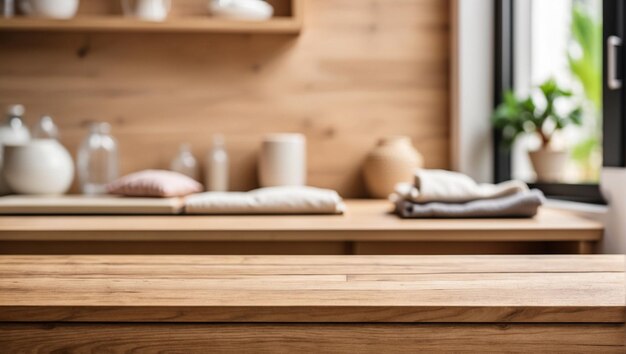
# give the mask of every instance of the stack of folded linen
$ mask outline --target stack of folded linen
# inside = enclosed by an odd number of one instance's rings
[[[540,190],[530,190],[526,184],[520,181],[510,181],[497,184],[478,184],[469,177],[463,174],[444,170],[430,170],[420,169],[415,172],[415,184],[402,183],[397,185],[395,193],[389,198],[396,203],[396,213],[402,218],[474,218],[497,217],[534,217],[537,213],[538,207],[542,205],[544,197]]]
[[[341,214],[346,210],[342,199],[337,192],[332,190],[301,186],[281,186],[261,188],[247,192],[209,192],[190,195],[185,198],[184,208],[186,213],[191,214]]]

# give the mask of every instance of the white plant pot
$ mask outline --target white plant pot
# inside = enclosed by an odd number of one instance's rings
[[[529,156],[537,177],[537,182],[562,182],[564,178],[564,174],[568,157],[568,151],[556,150],[542,147],[541,149],[529,152]]]
[[[8,145],[4,147],[4,167],[3,171],[5,179],[12,191],[19,194],[56,195],[66,193],[70,187],[74,177],[74,166],[72,158],[68,151],[55,139],[37,139],[23,145]]]

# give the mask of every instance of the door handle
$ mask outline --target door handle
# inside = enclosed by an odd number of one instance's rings
[[[622,40],[619,36],[612,35],[607,38],[607,85],[610,90],[616,90],[621,89],[622,85],[622,80],[617,77],[618,52],[617,47],[620,47],[622,44]]]

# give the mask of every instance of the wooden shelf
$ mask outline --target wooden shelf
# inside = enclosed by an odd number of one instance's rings
[[[594,242],[602,239],[603,227],[600,223],[582,218],[568,212],[542,208],[538,216],[531,219],[433,219],[405,220],[389,213],[391,206],[389,202],[376,200],[346,200],[347,210],[346,215],[320,215],[210,216],[195,215],[143,216],[0,216],[0,241],[147,241],[423,241],[457,241],[474,242],[497,241],[583,241]]]
[[[287,216],[273,215],[257,216],[149,215],[106,216],[82,215],[0,216],[0,254],[259,254],[503,254],[592,253],[596,243],[602,239],[603,225],[568,212],[545,208],[533,219],[436,219],[404,220],[390,214],[391,204],[386,201],[364,200],[346,200],[348,210],[345,215],[295,215]]]
[[[267,21],[245,21],[218,19],[207,17],[195,17],[173,18],[163,22],[150,22],[115,16],[80,16],[70,20],[62,20],[27,18],[0,19],[0,30],[5,31],[89,31],[112,32],[205,32],[228,33],[271,33],[298,34],[301,29],[301,22],[298,17],[275,17]]]
[[[206,2],[198,0],[177,0],[167,20],[162,22],[152,22],[139,20],[123,16],[120,9],[98,0],[87,0],[82,2],[76,17],[68,20],[60,20],[28,17],[20,16],[8,19],[0,19],[0,31],[54,31],[79,32],[83,31],[106,32],[203,32],[226,33],[257,33],[296,34],[300,32],[302,25],[302,0],[270,0],[269,3],[275,8],[274,17],[266,21],[250,21],[234,20],[212,17],[207,14]]]

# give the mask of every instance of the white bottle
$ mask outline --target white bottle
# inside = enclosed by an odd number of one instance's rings
[[[23,121],[23,117],[25,110],[22,105],[10,105],[7,110],[7,118],[4,124],[0,125],[0,195],[8,194],[10,191],[5,181],[2,170],[3,160],[2,162],[3,154],[3,145],[19,145],[26,144],[30,139],[30,133],[28,128]]]
[[[185,143],[180,145],[179,151],[176,157],[172,161],[170,165],[171,170],[185,175],[195,180],[199,180],[198,164],[196,159],[191,152],[191,148],[189,144]]]
[[[213,148],[208,153],[206,159],[205,186],[207,191],[215,191],[224,192],[229,190],[229,162],[228,155],[224,147],[224,140],[220,134],[213,137]]]

